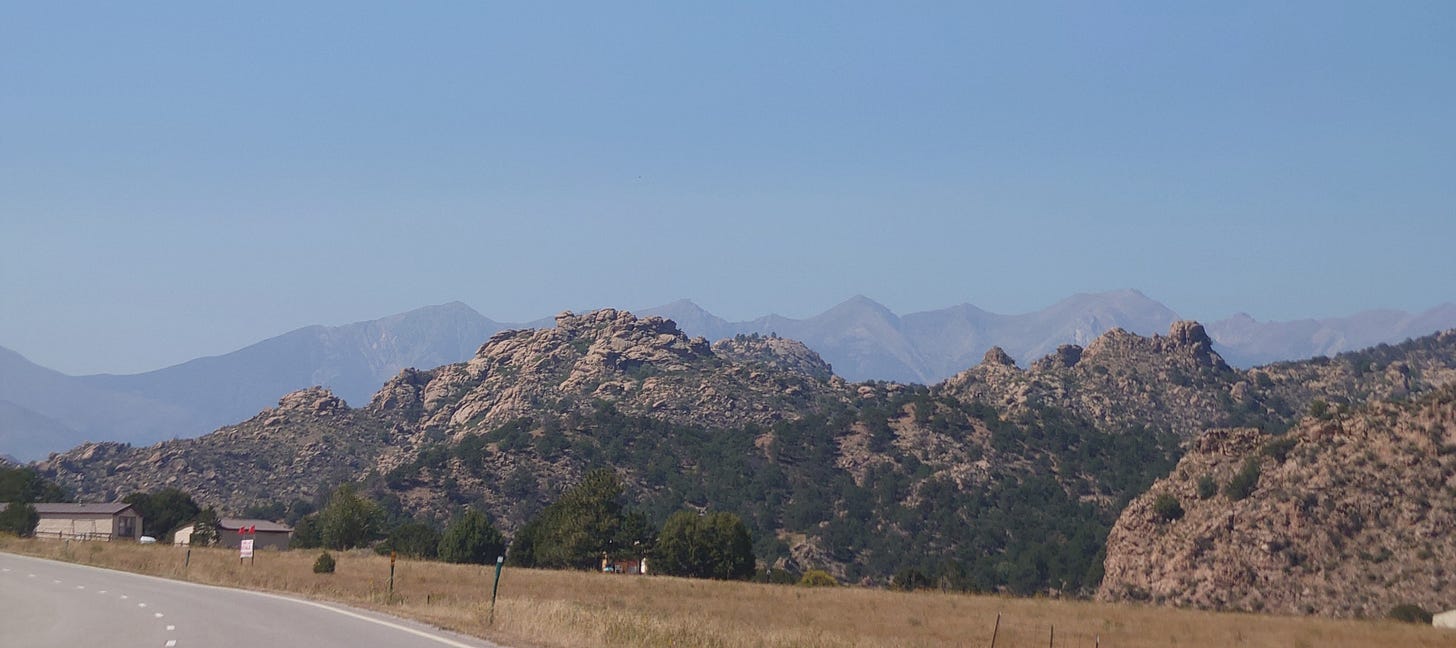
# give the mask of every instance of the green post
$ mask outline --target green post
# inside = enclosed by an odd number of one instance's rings
[[[493,626],[495,611],[495,606],[499,583],[503,565],[504,556],[498,556],[496,563],[495,576],[492,594],[490,616],[489,624]]]

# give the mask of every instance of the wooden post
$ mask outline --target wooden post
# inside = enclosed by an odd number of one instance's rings
[[[998,612],[993,629],[993,635],[991,641],[990,648],[995,648],[996,641],[999,630],[999,622],[1002,614]]]
[[[1050,625],[1049,648],[1054,648],[1054,625]]]
[[[388,596],[388,602],[392,604],[392,599],[394,586],[395,572],[396,552],[391,549],[390,556],[390,570]]]

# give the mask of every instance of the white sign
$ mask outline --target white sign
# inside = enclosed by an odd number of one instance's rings
[[[252,558],[253,556],[254,539],[244,539],[240,541],[240,558]]]

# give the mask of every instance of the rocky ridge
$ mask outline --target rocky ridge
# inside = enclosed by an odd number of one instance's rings
[[[1447,387],[1414,401],[1373,403],[1342,414],[1307,419],[1284,436],[1275,437],[1250,429],[1213,430],[1198,438],[1173,472],[1127,506],[1108,538],[1105,580],[1098,595],[1105,600],[1148,600],[1182,606],[1298,614],[1380,617],[1399,604],[1417,604],[1429,610],[1448,609],[1456,600],[1456,575],[1448,570],[1456,554],[1456,387]],[[1257,482],[1245,498],[1227,486],[1248,465],[1256,467]],[[1178,501],[1181,512],[1172,516],[1166,501]]]
[[[321,389],[295,393],[252,419],[194,440],[164,442],[147,448],[83,446],[42,463],[44,473],[89,500],[174,484],[230,511],[273,501],[313,498],[341,481],[358,481],[406,514],[443,521],[464,505],[486,510],[509,532],[592,465],[612,465],[652,516],[686,507],[740,511],[756,531],[760,558],[824,568],[847,580],[877,583],[913,555],[929,570],[953,561],[966,567],[956,578],[974,588],[1017,592],[1081,590],[1120,505],[1174,465],[1178,437],[1191,438],[1205,428],[1247,421],[1280,431],[1313,401],[1350,402],[1366,393],[1421,393],[1449,379],[1456,364],[1456,333],[1354,355],[1243,372],[1224,365],[1197,323],[1176,323],[1165,336],[1146,338],[1114,330],[1080,347],[1067,345],[1021,370],[1009,355],[993,348],[980,365],[935,388],[879,382],[848,384],[802,344],[775,336],[742,336],[715,343],[686,336],[670,321],[608,309],[582,314],[562,313],[553,328],[497,332],[466,362],[398,373],[363,408],[350,409]],[[1048,551],[1076,551],[1054,579],[1035,564]]]

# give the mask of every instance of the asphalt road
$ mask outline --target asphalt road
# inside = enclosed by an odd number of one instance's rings
[[[500,648],[493,643],[436,629],[427,625],[354,608],[258,592],[222,588],[9,554],[0,552],[0,648],[96,646],[162,648],[238,648],[302,646],[322,648]]]

